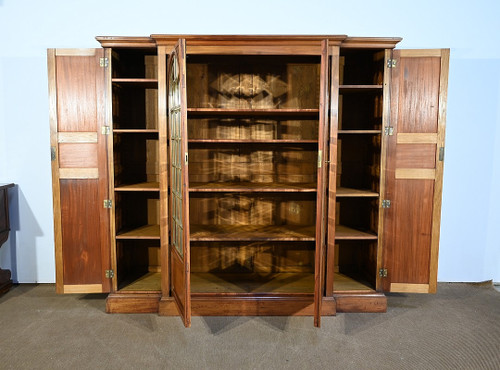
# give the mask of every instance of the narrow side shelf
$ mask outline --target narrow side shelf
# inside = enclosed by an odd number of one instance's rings
[[[281,225],[277,226],[273,225],[191,225],[190,234],[191,241],[315,241],[315,225]]]
[[[159,191],[159,183],[157,182],[140,182],[142,183],[129,184],[125,184],[115,187],[115,191]]]
[[[339,197],[379,197],[379,193],[368,190],[354,189],[352,188],[338,187],[336,191],[336,196]]]
[[[122,85],[134,86],[146,88],[158,88],[158,81],[157,79],[145,78],[112,78],[112,82],[113,84]]]
[[[194,144],[202,143],[205,144],[264,144],[318,144],[317,140],[302,140],[280,139],[189,139],[187,143]]]
[[[340,93],[347,93],[366,92],[381,92],[383,89],[383,85],[379,84],[375,85],[360,85],[355,84],[355,85],[339,85]]]
[[[190,183],[189,191],[192,192],[316,192],[316,184],[312,183],[262,183],[240,182],[212,182],[210,183]]]
[[[335,230],[335,240],[377,240],[378,236],[374,234],[354,229],[346,226],[340,225],[336,225]]]
[[[119,129],[115,128],[114,130],[113,128],[113,133],[133,134],[158,134],[160,130],[156,129]]]
[[[118,232],[115,239],[160,239],[160,229],[159,225],[145,225],[131,230]]]
[[[380,130],[371,130],[357,129],[354,129],[350,130],[338,130],[338,134],[373,134],[375,135],[380,134],[383,132]]]

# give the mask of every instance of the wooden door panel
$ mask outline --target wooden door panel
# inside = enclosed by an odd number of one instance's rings
[[[101,126],[106,126],[107,82],[107,69],[100,66],[100,58],[104,58],[106,51],[102,49],[49,49],[48,54],[50,117],[51,125],[52,166],[56,260],[56,289],[58,293],[76,293],[109,292],[111,288],[110,279],[105,277],[105,270],[110,269],[110,251],[109,210],[103,208],[103,200],[108,198],[108,178],[106,136],[101,134]]]
[[[171,265],[171,292],[180,314],[186,327],[190,327],[191,321],[190,259],[189,224],[188,168],[187,125],[186,63],[186,49],[185,40],[180,39],[169,59],[168,80],[168,121],[170,141],[170,185],[171,223],[170,261]]]
[[[394,292],[435,292],[437,281],[437,261],[439,238],[443,160],[440,154],[444,149],[444,133],[449,50],[395,50],[392,57],[398,62],[391,72],[390,124],[394,130],[394,134],[387,139],[387,149],[385,198],[391,201],[391,207],[384,210],[383,264],[387,271],[387,277],[383,279],[383,290]]]

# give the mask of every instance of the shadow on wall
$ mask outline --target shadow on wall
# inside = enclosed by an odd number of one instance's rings
[[[37,267],[36,238],[43,235],[43,233],[23,193],[18,184],[9,190],[9,201],[10,233],[8,242],[2,248],[8,248],[10,253],[10,267],[7,267],[6,261],[1,264],[10,269],[12,274],[12,279],[15,283],[22,282],[35,282],[38,280]],[[19,271],[23,271],[22,276],[19,275]]]

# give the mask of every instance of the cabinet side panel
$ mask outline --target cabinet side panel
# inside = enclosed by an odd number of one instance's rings
[[[102,282],[101,251],[100,239],[99,204],[99,188],[98,180],[75,180],[61,180],[60,184],[61,196],[61,214],[64,276],[63,281],[65,285],[98,284]]]

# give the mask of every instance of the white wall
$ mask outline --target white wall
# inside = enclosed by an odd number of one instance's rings
[[[100,35],[145,36],[155,33],[246,34],[347,34],[351,36],[403,36],[399,48],[451,48],[445,168],[439,272],[439,281],[480,281],[490,279],[500,282],[500,213],[500,52],[500,2],[493,0],[462,1],[458,0],[384,1],[255,0],[249,1],[162,1],[132,0],[110,1],[0,0],[0,182],[14,182],[19,186],[11,193],[12,225],[11,239],[0,249],[0,267],[13,269],[15,280],[21,282],[53,282],[55,278],[54,263],[46,59],[46,49],[50,47],[99,47],[93,36]]]

